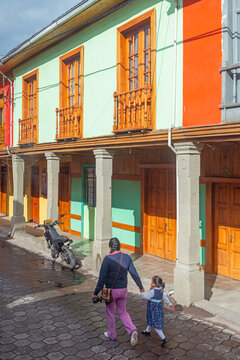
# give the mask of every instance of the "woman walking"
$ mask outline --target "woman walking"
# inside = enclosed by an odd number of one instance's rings
[[[93,295],[92,296],[93,298],[97,297],[98,293],[103,289],[104,285],[108,288],[112,288],[112,300],[110,304],[106,304],[106,314],[108,325],[108,331],[104,333],[105,337],[111,340],[115,340],[117,337],[115,325],[115,303],[118,314],[124,326],[130,337],[130,342],[133,346],[137,344],[138,339],[138,335],[136,327],[133,323],[126,309],[127,293],[127,274],[130,273],[133,279],[140,290],[140,292],[144,292],[144,290],[139,276],[133,264],[131,257],[127,254],[123,254],[120,250],[120,241],[116,238],[112,238],[109,242],[110,254],[104,258],[100,271],[98,282]]]

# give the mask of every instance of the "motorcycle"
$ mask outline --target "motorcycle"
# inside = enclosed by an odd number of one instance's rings
[[[78,262],[74,255],[70,246],[70,245],[73,241],[66,236],[60,235],[57,231],[55,227],[57,225],[62,224],[64,223],[59,222],[59,220],[52,221],[52,219],[44,220],[44,224],[37,224],[34,228],[34,229],[42,227],[44,228],[44,236],[46,240],[48,248],[52,249],[51,250],[51,255],[54,260],[60,256],[62,260],[66,263],[68,268],[73,269],[74,269],[77,264],[78,266]],[[64,216],[63,213],[60,217],[60,218]]]

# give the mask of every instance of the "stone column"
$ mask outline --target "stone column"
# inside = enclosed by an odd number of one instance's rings
[[[55,220],[58,219],[59,215],[58,198],[59,200],[59,173],[60,159],[55,154],[51,152],[46,152],[45,156],[47,160],[47,218]]]
[[[199,187],[200,165],[200,148],[190,142],[176,144],[175,147],[177,154],[177,177],[178,189],[177,193],[178,215],[178,229],[177,260],[174,272],[174,297],[177,302],[183,305],[188,306],[192,303],[198,300],[204,299],[204,273],[200,266],[200,245],[199,222]]]
[[[23,158],[16,154],[15,153],[12,157],[13,182],[13,215],[11,219],[11,236],[13,236],[15,232],[24,232],[25,230],[24,204],[24,179],[25,167]]]
[[[93,270],[94,274],[98,274],[100,269],[101,264],[106,254],[109,253],[109,249],[108,245],[109,241],[112,236],[112,156],[107,150],[103,149],[94,150],[96,162],[96,211],[95,240],[93,246]]]

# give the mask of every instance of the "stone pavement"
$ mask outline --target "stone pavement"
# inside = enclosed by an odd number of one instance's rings
[[[209,319],[212,322],[223,324],[236,331],[240,332],[240,281],[213,274],[205,274],[205,299],[197,302],[194,305],[198,308],[189,308],[190,313],[201,313],[201,308],[205,313],[205,319]],[[166,283],[166,293],[174,296],[173,289],[173,272],[175,263],[149,255],[142,255],[131,253],[134,263],[140,275],[144,286],[148,290],[152,275],[160,274]],[[47,249],[45,240],[43,239],[42,232],[38,230],[33,230],[33,224],[27,224],[27,230],[28,234],[20,234],[16,235],[15,239],[9,240],[9,242],[42,255],[51,260],[49,249]],[[73,247],[74,253],[82,259],[84,269],[90,274],[92,273],[92,241],[81,239],[76,236],[70,235],[74,242]],[[0,216],[0,236],[4,236],[9,230],[10,218],[4,216]],[[138,291],[133,281],[130,276],[129,281],[129,290],[134,293]]]
[[[171,312],[165,308],[165,333],[168,340],[165,348],[161,348],[158,336],[153,331],[151,338],[140,335],[138,345],[133,348],[129,342],[129,338],[119,320],[117,320],[118,341],[109,341],[104,339],[103,333],[106,329],[105,308],[104,304],[92,304],[91,295],[96,283],[96,279],[82,270],[78,272],[71,271],[56,263],[53,268],[50,261],[43,257],[11,244],[0,238],[0,359],[29,360],[33,359],[50,360],[76,360],[80,359],[113,360],[141,359],[188,360],[197,359],[240,360],[240,335],[221,326],[217,326],[201,317],[197,318],[185,311],[179,311]],[[145,314],[146,302],[137,294],[129,292],[128,301],[128,311],[139,330],[144,329],[145,325]]]

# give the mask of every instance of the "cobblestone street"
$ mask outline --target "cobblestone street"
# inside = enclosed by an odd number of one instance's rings
[[[91,304],[91,293],[94,288],[96,280],[82,271],[74,273],[56,263],[53,269],[50,261],[0,240],[0,284],[1,288],[0,305],[0,359],[29,360],[33,359],[64,360],[88,359],[107,360],[144,359],[148,360],[157,359],[176,360],[189,359],[212,359],[223,360],[240,359],[240,334],[213,324],[202,319],[196,320],[194,316],[178,311],[172,313],[166,308],[165,313],[165,333],[168,341],[164,349],[160,345],[160,341],[154,331],[151,337],[139,336],[139,343],[135,348],[131,347],[128,336],[118,319],[117,324],[118,341],[105,341],[103,334],[106,330],[105,309],[104,304]],[[145,326],[145,312],[146,302],[142,300],[140,296],[129,293],[128,304],[129,313],[140,332]]]

